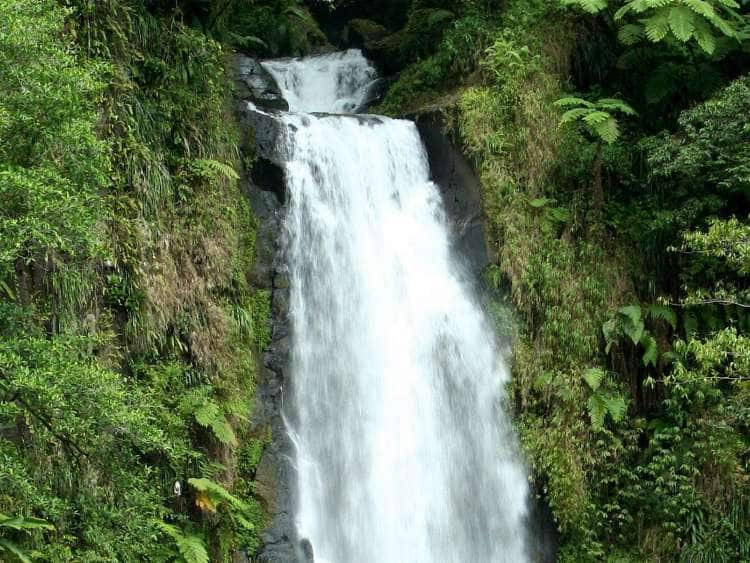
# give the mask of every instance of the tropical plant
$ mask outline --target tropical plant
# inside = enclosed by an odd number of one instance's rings
[[[37,518],[20,516],[10,516],[0,513],[0,552],[7,552],[13,555],[25,563],[31,563],[31,559],[27,553],[11,540],[4,536],[3,531],[9,530],[30,532],[32,530],[54,530],[54,527],[45,520]]]
[[[162,522],[158,522],[157,525],[163,532],[174,540],[177,549],[180,557],[178,560],[182,563],[209,563],[209,555],[205,545],[204,539],[199,535],[186,533],[176,526]]]
[[[616,114],[631,116],[637,115],[636,111],[624,101],[614,98],[601,98],[594,102],[578,97],[564,97],[555,101],[553,105],[566,109],[560,120],[560,126],[574,126],[583,130],[596,144],[596,154],[593,166],[593,173],[592,188],[595,211],[600,214],[604,199],[602,181],[602,156],[603,144],[612,144],[618,140],[621,133]]]
[[[645,312],[639,304],[635,304],[619,308],[614,315],[603,324],[602,330],[606,344],[605,350],[608,354],[613,347],[617,345],[621,338],[625,337],[635,346],[640,346],[642,350],[642,361],[644,366],[651,365],[655,367],[659,357],[659,349],[655,338],[645,326],[646,318],[666,323],[673,330],[677,330],[677,315],[671,307],[660,304],[652,304],[646,307]]]
[[[601,430],[604,426],[605,418],[608,414],[613,422],[622,422],[627,409],[627,403],[623,395],[619,392],[613,389],[611,384],[603,385],[606,379],[606,373],[600,368],[589,368],[583,374],[583,378],[590,390],[590,394],[587,400],[587,409],[591,420],[592,426],[595,430]]]
[[[654,43],[673,38],[680,43],[688,43],[693,39],[703,51],[709,54],[714,53],[719,35],[736,40],[741,37],[740,30],[743,20],[738,11],[741,5],[734,0],[626,0],[615,12],[614,17],[616,21],[631,20],[620,28],[618,36],[625,45],[632,45],[645,38]],[[595,14],[609,8],[609,0],[560,0],[563,5],[577,7],[589,14]]]

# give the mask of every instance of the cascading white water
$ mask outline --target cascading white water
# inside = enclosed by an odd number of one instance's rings
[[[261,65],[273,75],[284,97],[288,103],[290,111],[307,112],[351,113],[361,107],[367,95],[369,87],[377,77],[376,71],[363,56],[360,50],[353,50],[299,59],[282,59],[265,61]]]
[[[285,126],[286,174],[289,194],[287,259],[290,268],[292,337],[291,394],[287,425],[296,447],[299,495],[295,520],[300,536],[310,540],[317,563],[521,563],[526,561],[525,532],[527,485],[508,420],[501,405],[507,374],[490,329],[450,251],[450,233],[439,192],[429,180],[428,162],[416,128],[412,122],[369,116],[340,116],[285,113],[277,117]],[[342,107],[342,98],[331,99],[329,81],[338,83],[339,67],[356,67],[355,78],[342,96],[350,101],[372,76],[360,53],[337,54],[338,64],[322,72],[319,58],[272,63],[273,73],[298,86],[289,101],[292,108],[332,111]]]

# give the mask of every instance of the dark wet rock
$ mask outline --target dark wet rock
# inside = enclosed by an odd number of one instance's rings
[[[263,109],[288,111],[288,105],[273,77],[258,61],[240,54],[235,56],[233,68],[238,98],[251,102]]]
[[[289,292],[285,289],[278,289],[273,291],[272,302],[272,307],[273,313],[276,318],[284,318],[288,315],[289,309]]]
[[[442,114],[436,110],[408,116],[415,120],[427,152],[431,173],[431,178],[440,188],[447,214],[453,228],[456,255],[465,258],[465,262],[473,274],[480,275],[490,263],[485,236],[485,228],[482,201],[482,186],[472,166],[459,150],[455,148],[444,132],[444,124]]]
[[[314,557],[313,546],[308,538],[303,538],[300,542],[300,549],[302,556],[302,560],[306,563],[314,563]]]
[[[240,56],[236,61],[237,100],[235,105],[238,119],[244,133],[242,151],[246,161],[253,161],[252,169],[244,171],[242,181],[256,220],[256,256],[249,279],[255,288],[272,291],[272,343],[262,355],[262,361],[257,367],[257,387],[250,419],[251,434],[256,437],[271,435],[270,443],[265,446],[256,471],[256,493],[268,517],[268,527],[262,533],[263,546],[258,554],[251,554],[253,562],[276,563],[294,563],[302,560],[293,519],[296,491],[294,486],[293,447],[285,429],[282,411],[284,400],[285,378],[289,361],[288,289],[283,286],[287,271],[282,254],[282,245],[286,195],[283,167],[283,130],[274,117],[275,109],[286,109],[286,103],[278,104],[273,97],[281,95],[272,80],[256,61]],[[239,562],[247,560],[245,554],[237,552],[234,559]]]
[[[258,155],[280,166],[285,162],[285,156],[283,138],[284,128],[272,113],[257,109],[247,102],[239,102],[238,109],[242,125],[250,132],[254,141],[254,145]]]
[[[253,181],[263,190],[270,191],[274,193],[279,201],[284,201],[286,194],[286,190],[284,172],[282,168],[277,164],[263,157],[257,159],[253,166],[251,173]]]
[[[371,83],[367,89],[362,102],[355,110],[355,113],[366,111],[367,108],[382,99],[387,91],[388,83],[385,79],[379,78]]]
[[[345,46],[358,48],[366,50],[372,48],[376,42],[385,38],[390,33],[386,27],[372,20],[361,18],[355,18],[347,23],[342,32],[342,40]]]

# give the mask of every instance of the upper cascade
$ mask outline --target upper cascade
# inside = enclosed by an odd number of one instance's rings
[[[360,50],[351,49],[346,51],[303,58],[289,58],[263,61],[262,65],[275,79],[292,112],[307,113],[355,113],[361,110],[368,100],[370,91],[377,80],[377,72]]]

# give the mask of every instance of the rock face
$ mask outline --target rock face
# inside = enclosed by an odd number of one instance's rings
[[[253,170],[246,171],[242,181],[257,222],[256,237],[256,255],[253,269],[249,276],[254,288],[270,291],[272,307],[271,343],[263,355],[261,365],[257,366],[257,389],[251,417],[251,433],[256,436],[271,435],[271,442],[264,450],[256,470],[256,491],[271,522],[262,535],[264,547],[254,561],[261,563],[290,563],[298,560],[299,545],[293,521],[294,493],[293,488],[292,445],[286,433],[281,413],[283,389],[289,363],[288,286],[281,248],[286,199],[284,177],[281,167],[284,157],[277,144],[279,128],[271,113],[287,107],[271,76],[255,61],[239,54],[235,62],[238,99],[236,106],[237,117],[244,130],[246,143],[242,150],[245,155],[254,157]]]
[[[258,61],[241,54],[235,57],[232,68],[237,91],[237,97],[242,100],[247,100],[264,109],[288,110],[288,105],[272,76],[266,71]]]
[[[413,119],[416,123],[427,152],[431,173],[431,179],[439,186],[449,219],[451,220],[455,237],[455,254],[463,259],[473,277],[479,277],[490,262],[486,243],[481,184],[469,162],[453,145],[443,131],[443,119],[438,110],[406,116]]]

